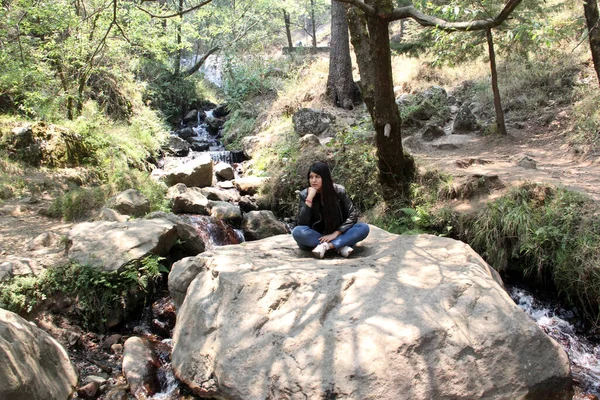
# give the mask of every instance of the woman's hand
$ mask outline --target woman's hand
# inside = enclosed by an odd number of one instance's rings
[[[317,194],[317,190],[316,189],[312,187],[308,187],[307,198],[307,200],[312,201],[316,195]]]
[[[341,232],[337,231],[334,231],[334,232],[328,235],[325,235],[319,238],[320,243],[328,243],[334,240],[335,239],[340,235],[341,235]]]

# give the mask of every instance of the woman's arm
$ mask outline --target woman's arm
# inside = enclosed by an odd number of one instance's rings
[[[342,223],[336,230],[342,233],[345,232],[358,222],[359,215],[345,189],[345,188],[341,187],[337,194],[341,200],[343,209],[342,212],[342,216],[346,216],[346,219]]]
[[[311,221],[312,213],[311,207],[307,203],[307,190],[302,190],[299,195],[299,211],[297,219],[297,225],[310,226]]]

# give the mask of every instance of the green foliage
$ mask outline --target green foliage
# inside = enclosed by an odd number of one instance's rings
[[[21,314],[28,314],[43,306],[51,306],[55,297],[67,299],[73,304],[71,311],[75,317],[80,319],[85,329],[102,332],[106,331],[106,320],[111,314],[122,312],[127,318],[127,313],[134,310],[140,297],[146,297],[152,289],[152,285],[160,276],[164,269],[160,264],[160,258],[156,256],[149,256],[138,264],[126,266],[121,271],[103,272],[98,269],[73,263],[48,269],[38,276],[28,276],[16,277],[8,281],[0,282],[0,307]]]
[[[402,121],[403,127],[411,127],[420,126],[421,122],[426,120],[432,123],[443,125],[450,115],[450,108],[448,104],[447,95],[441,91],[433,87],[422,93],[411,96],[399,107]]]
[[[600,239],[600,210],[592,200],[578,193],[528,183],[489,205],[462,229],[466,232],[466,238],[473,248],[481,254],[493,267],[501,271],[517,271],[527,277],[543,281],[551,281],[567,300],[581,308],[589,319],[596,322],[600,316],[600,272],[598,268],[600,255],[597,244]]]
[[[243,138],[250,135],[254,129],[257,117],[256,113],[252,110],[244,109],[238,109],[229,115],[228,118],[223,127],[224,137],[223,142],[228,150],[241,150],[242,146],[241,142]]]
[[[101,208],[109,197],[105,188],[101,187],[95,187],[91,188],[79,188],[66,192],[65,194],[54,199],[49,211],[50,215],[57,217],[62,217],[67,221],[75,221],[80,220],[90,216],[90,213]]]
[[[600,142],[600,110],[597,105],[600,104],[600,94],[596,86],[590,85],[583,85],[576,89],[574,97],[576,101],[573,107],[572,117],[574,122],[574,129],[571,135],[568,139],[571,145],[582,146],[584,150],[587,148],[595,149]]]

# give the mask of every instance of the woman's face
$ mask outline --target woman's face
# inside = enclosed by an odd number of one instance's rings
[[[309,176],[309,180],[310,186],[317,190],[317,192],[320,192],[322,187],[322,177],[314,172],[310,172]]]

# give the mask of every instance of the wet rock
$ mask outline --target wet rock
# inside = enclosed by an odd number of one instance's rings
[[[537,165],[536,161],[532,158],[528,156],[524,156],[518,163],[518,167],[519,166],[526,169],[537,169]]]
[[[167,153],[179,157],[183,157],[188,155],[190,150],[190,144],[186,140],[182,139],[178,136],[170,135],[167,143],[163,148]]]
[[[153,219],[158,218],[167,220],[175,224],[176,228],[177,236],[180,241],[180,247],[186,256],[193,256],[205,251],[206,246],[203,238],[198,233],[194,227],[175,215],[175,214],[160,211],[149,214],[146,218],[149,219]]]
[[[316,136],[324,134],[335,120],[335,117],[331,114],[327,112],[308,108],[302,108],[293,115],[292,119],[296,133],[301,137],[310,134],[316,135]]]
[[[210,149],[211,143],[205,140],[200,140],[193,138],[189,139],[188,140],[190,146],[190,149],[197,152],[202,152],[207,151]]]
[[[176,322],[176,310],[174,301],[171,297],[167,297],[156,301],[152,304],[152,314],[154,318],[153,320],[159,321],[163,323],[162,328],[166,330],[169,335],[162,337],[169,337],[170,333],[174,327]]]
[[[188,187],[184,184],[180,183],[168,189],[166,197],[172,200],[172,211],[176,213],[186,213],[209,214],[209,201],[199,188],[195,187]]]
[[[176,225],[165,219],[146,220],[142,219],[137,219],[122,223],[104,221],[83,223],[75,225],[68,233],[67,237],[70,244],[68,258],[82,264],[98,268],[105,271],[114,271],[131,262],[139,260],[151,254],[166,256],[175,243],[177,236]]]
[[[190,187],[204,187],[212,185],[213,173],[213,162],[209,154],[204,154],[199,157],[172,169],[170,168],[165,171],[164,181],[168,186],[172,186],[178,183],[182,183]]]
[[[225,103],[216,107],[213,111],[213,115],[218,118],[222,118],[228,115],[229,114],[228,105]]]
[[[194,109],[193,109],[186,114],[183,119],[183,123],[186,124],[190,122],[197,122],[198,120],[198,110]]]
[[[221,180],[225,180],[225,181],[234,179],[234,171],[231,165],[224,163],[219,162],[214,166],[216,176]]]
[[[453,125],[453,133],[470,133],[478,130],[480,127],[475,116],[472,112],[468,105],[463,105],[459,110]]]
[[[233,181],[236,188],[242,195],[248,194],[249,195],[253,195],[257,193],[268,180],[270,178],[262,177],[255,177],[251,176],[247,177],[239,178]]]
[[[214,218],[225,221],[229,222],[235,226],[239,226],[239,224],[242,220],[242,213],[239,207],[227,202],[216,201],[211,203],[210,215]]]
[[[128,395],[129,385],[125,384],[118,384],[116,385],[111,387],[107,392],[105,396],[105,400],[128,400]]]
[[[157,369],[160,364],[153,352],[148,342],[138,337],[131,337],[124,343],[123,366],[123,372],[129,385],[129,391],[137,399],[146,398],[158,392],[160,388],[157,378]]]
[[[78,380],[77,373],[74,368],[65,349],[53,338],[34,324],[9,311],[0,308],[0,397],[4,399],[19,400],[33,400],[68,399],[73,392]]]
[[[187,289],[187,294],[179,312],[173,339],[172,365],[176,376],[200,397],[235,398],[242,392],[245,400],[291,398],[291,392],[310,399],[342,398],[394,400],[400,399],[423,400],[448,398],[547,399],[571,399],[573,394],[569,360],[563,349],[543,332],[508,296],[497,273],[467,245],[457,240],[429,235],[394,235],[372,226],[370,236],[355,248],[353,258],[347,259],[333,255],[316,261],[310,253],[299,250],[291,235],[280,235],[235,246],[226,246],[196,257],[197,263],[204,266]]]
[[[423,141],[430,142],[440,137],[446,136],[445,135],[444,129],[440,126],[436,124],[427,124],[424,130],[423,129],[422,137]]]
[[[149,212],[150,208],[150,202],[142,193],[134,189],[127,189],[108,200],[107,204],[108,208],[111,208],[122,214],[140,217]]]
[[[271,236],[288,233],[288,230],[285,224],[276,218],[272,211],[264,210],[260,211],[252,211],[244,214],[242,225],[242,230],[247,241],[258,240],[266,238]]]
[[[188,127],[181,129],[174,132],[174,135],[178,136],[179,138],[184,139],[190,138],[196,135],[196,134],[193,128],[189,127]]]

